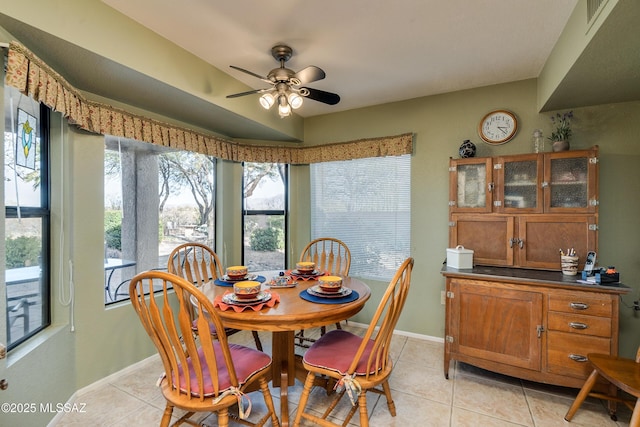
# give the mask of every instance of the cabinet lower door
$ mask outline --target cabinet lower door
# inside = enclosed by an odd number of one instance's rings
[[[451,301],[452,315],[452,323],[449,329],[452,340],[451,347],[453,352],[471,357],[527,369],[540,370],[541,364],[541,339],[537,328],[542,325],[542,293],[503,288],[499,283],[491,283],[487,286],[468,280],[451,280],[451,287],[454,296]]]

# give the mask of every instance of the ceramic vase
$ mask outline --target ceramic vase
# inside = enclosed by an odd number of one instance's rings
[[[464,140],[460,147],[459,148],[459,154],[461,158],[470,158],[475,156],[476,152],[476,146],[469,140]]]
[[[554,152],[565,151],[569,150],[570,146],[568,140],[562,140],[560,141],[554,141],[552,144],[552,149]]]

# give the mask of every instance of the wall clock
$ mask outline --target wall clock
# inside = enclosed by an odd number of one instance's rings
[[[478,132],[483,141],[489,144],[496,145],[502,144],[507,142],[513,138],[517,132],[518,126],[518,120],[514,113],[506,110],[495,110],[486,114],[481,120],[478,126]]]

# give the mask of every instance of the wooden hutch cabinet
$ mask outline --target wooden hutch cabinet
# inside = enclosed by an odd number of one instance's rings
[[[598,205],[598,146],[589,150],[517,155],[486,158],[450,159],[450,220],[449,244],[451,248],[460,245],[474,250],[474,262],[484,265],[509,266],[538,269],[560,269],[558,249],[573,247],[580,256],[582,263],[588,251],[597,251]]]
[[[589,372],[586,355],[595,352],[617,355],[619,296],[631,290],[623,284],[606,286],[577,283],[578,276],[565,276],[561,273],[559,248],[574,248],[580,258],[579,270],[583,269],[587,251],[597,251],[598,205],[598,146],[587,150],[450,160],[449,247],[463,246],[474,251],[472,269],[443,268],[442,273],[446,279],[446,307],[444,372],[448,379],[450,360],[457,360],[493,371],[529,380],[571,387],[581,387]]]
[[[570,387],[580,388],[591,371],[586,356],[589,352],[618,355],[618,322],[619,296],[631,290],[621,283],[615,286],[583,285],[576,283],[575,276],[563,276],[561,272],[495,267],[475,267],[468,271],[444,267],[442,273],[446,278],[446,311],[444,373],[447,379],[451,360],[456,360],[496,372],[528,380]]]

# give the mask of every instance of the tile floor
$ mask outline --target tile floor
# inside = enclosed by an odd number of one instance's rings
[[[623,407],[618,409],[618,422],[610,420],[604,403],[596,400],[585,402],[570,424],[562,419],[578,390],[562,388],[527,382],[481,370],[461,363],[454,364],[448,381],[443,376],[443,343],[402,336],[395,336],[391,351],[396,364],[390,382],[397,411],[397,417],[390,417],[384,397],[373,393],[367,395],[371,427],[408,426],[489,426],[502,427],[525,426],[537,427],[574,426],[628,426],[630,411]],[[162,368],[159,358],[154,356],[79,391],[74,402],[87,404],[83,413],[69,413],[51,423],[52,426],[158,426],[164,409],[164,399],[155,385]],[[297,382],[289,394],[292,423],[303,385]],[[259,393],[252,398],[253,406],[251,420],[265,413],[265,406]],[[317,390],[310,396],[310,408],[317,408],[328,399],[323,391]],[[229,341],[254,346],[251,334],[242,332],[231,337]],[[347,398],[337,408],[336,419],[344,420],[350,404]],[[215,415],[202,414],[200,418],[205,425],[217,426]],[[260,333],[266,352],[270,352],[270,334]],[[275,407],[279,410],[278,390],[273,393]],[[346,328],[358,332],[362,330],[350,323]],[[358,426],[357,414],[349,425]]]

